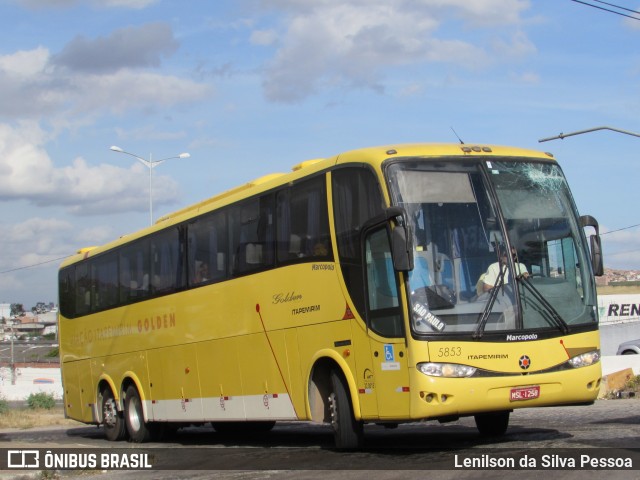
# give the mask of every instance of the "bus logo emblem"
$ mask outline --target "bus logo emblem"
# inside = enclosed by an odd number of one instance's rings
[[[526,355],[522,355],[519,359],[519,365],[521,369],[526,370],[530,367],[531,363],[531,362],[530,358]]]

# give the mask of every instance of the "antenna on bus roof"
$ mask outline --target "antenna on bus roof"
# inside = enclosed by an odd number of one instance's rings
[[[463,144],[464,146],[464,141],[462,140],[454,129],[453,127],[450,127],[454,134],[457,138],[459,140],[460,144]]]

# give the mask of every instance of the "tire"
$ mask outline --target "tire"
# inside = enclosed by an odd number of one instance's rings
[[[134,386],[129,386],[126,391],[124,414],[126,424],[126,428],[130,438],[133,442],[140,443],[149,441],[152,437],[149,425],[145,423],[141,399],[137,390]]]
[[[331,392],[328,399],[331,425],[333,429],[336,449],[347,450],[358,449],[363,446],[363,423],[355,420],[351,401],[347,392],[346,384],[341,375],[334,370],[330,374],[331,388]]]
[[[498,437],[504,435],[508,427],[509,421],[510,411],[503,411],[499,412],[495,412],[479,414],[474,416],[477,428],[482,436],[487,437]]]
[[[101,393],[101,402],[102,424],[103,425],[106,438],[110,441],[119,441],[125,439],[127,433],[125,423],[122,412],[118,411],[117,407],[117,403],[113,394],[110,388],[105,388]]]

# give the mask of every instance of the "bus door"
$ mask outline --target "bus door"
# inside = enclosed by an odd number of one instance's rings
[[[393,266],[388,225],[385,224],[367,231],[364,240],[364,254],[366,298],[366,321],[371,353],[371,372],[372,376],[370,384],[374,385],[380,419],[391,419],[405,417],[409,414],[410,397],[409,390],[409,378],[407,364],[408,357],[406,347],[404,325],[398,285],[398,275]]]

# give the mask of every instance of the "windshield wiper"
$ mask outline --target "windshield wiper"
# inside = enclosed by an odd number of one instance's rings
[[[556,310],[532,283],[528,276],[520,275],[517,278],[524,286],[540,304],[544,307],[545,311],[539,313],[547,315],[542,315],[549,323],[559,328],[564,334],[568,334],[570,332],[570,328],[566,321],[562,318]]]
[[[472,337],[474,339],[478,339],[482,338],[487,323],[494,304],[498,294],[504,285],[504,276],[503,265],[500,265],[498,280],[493,288],[491,289],[489,298],[485,307],[478,320],[478,325]]]

